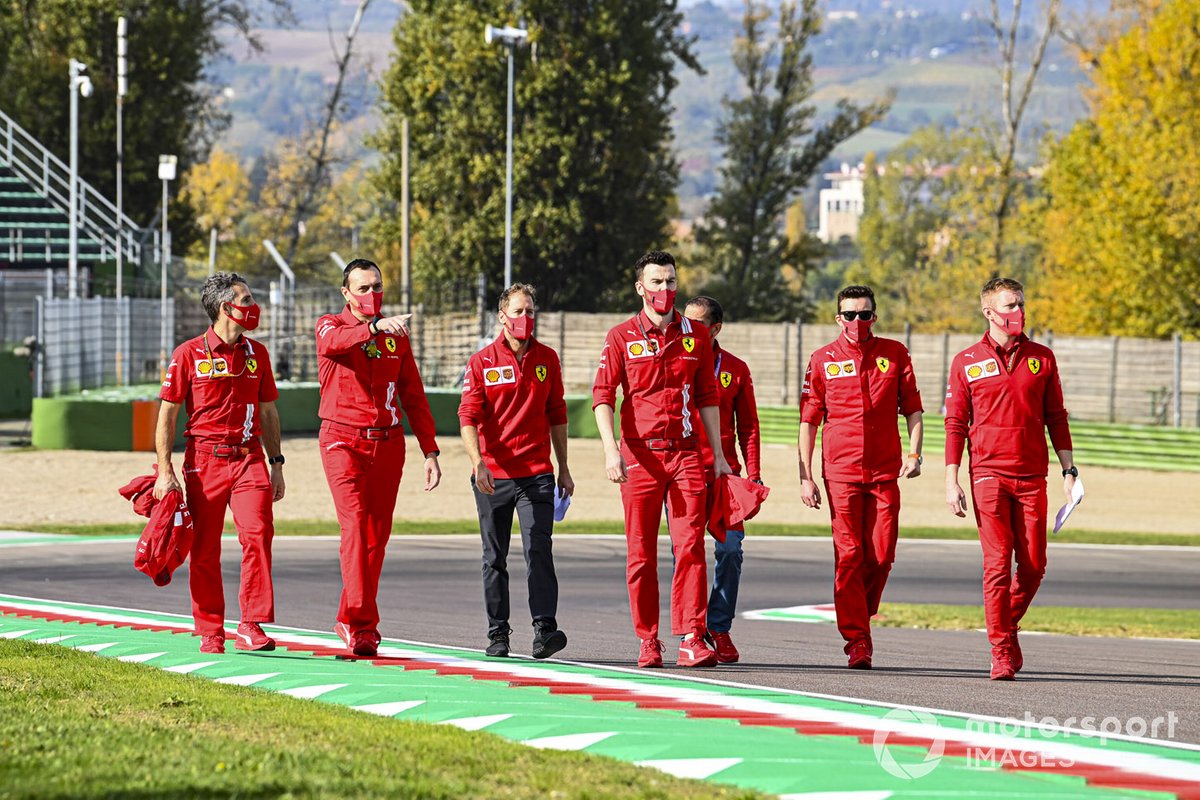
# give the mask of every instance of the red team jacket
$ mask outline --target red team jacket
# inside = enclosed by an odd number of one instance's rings
[[[947,464],[960,464],[965,440],[969,441],[970,473],[987,472],[1016,477],[1047,476],[1049,459],[1045,433],[1047,429],[1055,450],[1073,449],[1056,359],[1052,351],[1022,334],[1010,351],[1005,351],[986,333],[981,341],[956,355],[951,364],[946,399],[945,431],[945,459]]]
[[[408,337],[382,333],[372,336],[366,323],[358,321],[348,306],[339,314],[326,315],[317,320],[316,333],[320,390],[319,418],[357,428],[390,428],[400,425],[402,417],[401,406],[408,415],[410,426],[424,454],[436,450],[435,427]]]
[[[156,466],[153,474],[133,479],[118,491],[124,497],[132,502],[136,513],[149,518],[136,545],[134,563],[135,568],[151,577],[156,585],[163,586],[170,583],[174,570],[184,563],[190,551],[194,535],[193,523],[182,493],[177,490],[170,490],[161,501],[155,500],[152,493],[158,471]]]
[[[748,480],[761,480],[760,458],[761,438],[752,378],[747,364],[713,342],[714,368],[720,413],[721,447],[734,475],[740,476],[739,446],[745,458]],[[713,461],[713,453],[704,428],[700,425],[703,462],[710,483]]]
[[[620,411],[620,434],[623,439],[686,439],[703,427],[697,409],[718,405],[711,340],[707,329],[676,312],[665,333],[654,327],[643,311],[611,329],[606,338],[593,388],[593,408],[605,404],[615,407],[618,386],[622,389],[624,399]]]
[[[896,416],[923,411],[909,353],[901,342],[873,336],[860,346],[849,341],[843,334],[835,341],[818,349],[811,357],[801,395],[801,421],[816,425],[824,424],[822,435],[822,475],[825,480],[870,483],[897,479],[904,461]]]
[[[186,436],[232,444],[242,444],[256,439],[261,434],[259,407],[260,403],[276,401],[278,393],[268,353],[262,344],[243,335],[233,346],[226,345],[210,326],[205,334],[186,341],[175,350],[168,366],[159,397],[173,403],[184,403],[187,416]]]
[[[556,351],[532,338],[526,353],[519,363],[502,332],[493,343],[470,357],[463,383],[463,393],[458,412],[461,425],[477,427],[484,464],[498,479],[523,478],[552,472],[550,430],[552,426],[568,424],[560,363]]]

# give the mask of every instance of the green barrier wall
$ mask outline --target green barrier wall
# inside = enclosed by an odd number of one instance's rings
[[[10,352],[0,351],[0,418],[15,417],[26,417],[31,414],[32,402],[32,381],[30,375],[30,361],[26,358],[18,357]]]

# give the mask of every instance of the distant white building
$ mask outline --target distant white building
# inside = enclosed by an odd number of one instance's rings
[[[843,163],[839,172],[825,173],[824,178],[832,183],[830,188],[819,190],[819,223],[817,235],[824,243],[835,243],[844,237],[855,240],[858,234],[860,219],[864,211],[864,179],[863,175],[864,165],[860,164],[856,167]]]

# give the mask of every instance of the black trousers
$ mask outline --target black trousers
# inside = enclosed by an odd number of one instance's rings
[[[556,626],[558,586],[554,568],[552,550],[553,508],[555,487],[554,474],[548,473],[527,478],[495,479],[495,494],[484,495],[471,480],[479,518],[483,551],[482,568],[485,606],[489,624],[489,634],[507,629],[510,612],[509,579],[507,564],[514,512],[518,516],[526,568],[530,613],[534,622],[546,622]]]

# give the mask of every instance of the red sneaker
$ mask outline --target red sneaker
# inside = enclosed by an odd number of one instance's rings
[[[256,651],[273,651],[276,646],[275,640],[266,635],[259,624],[254,622],[244,622],[239,624],[236,633],[237,638],[235,648],[239,650]]]
[[[865,639],[861,639],[851,644],[847,651],[848,659],[848,668],[858,670],[870,670],[872,666],[873,649],[869,641]]]
[[[1011,648],[1005,643],[992,648],[992,661],[990,675],[991,680],[1015,681],[1016,670],[1013,661]]]
[[[704,640],[703,635],[699,633],[694,633],[684,638],[680,644],[677,665],[683,667],[701,667],[712,666],[718,663],[717,653],[708,647]]]
[[[1011,659],[1014,672],[1019,672],[1023,667],[1023,654],[1018,639],[1019,627],[1010,635],[1011,653]]]
[[[224,654],[225,650],[224,646],[225,640],[223,635],[206,635],[202,637],[202,641],[199,649],[201,653],[216,654]]]
[[[338,621],[335,625],[334,631],[342,640],[353,655],[361,657],[372,657],[377,656],[379,640],[378,634],[372,631],[361,631],[352,633],[346,623]]]
[[[717,655],[717,661],[720,663],[738,663],[740,655],[732,641],[730,634],[726,632],[715,633],[710,631],[706,637],[706,641],[713,646]]]
[[[659,668],[663,667],[662,652],[664,649],[664,645],[662,641],[656,638],[642,640],[637,665],[640,668]]]

